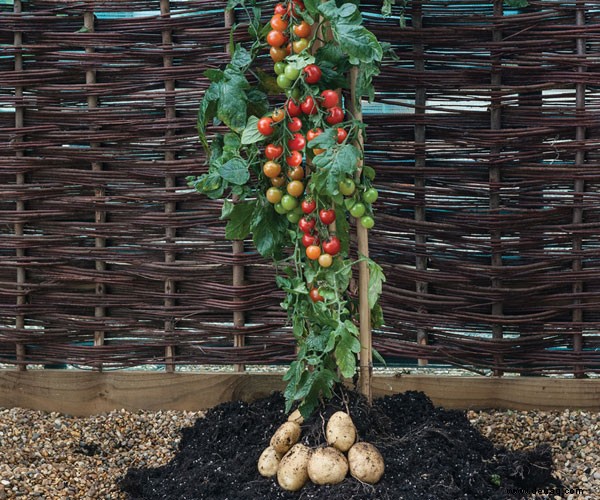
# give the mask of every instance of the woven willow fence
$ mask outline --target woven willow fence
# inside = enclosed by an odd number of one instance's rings
[[[171,370],[178,364],[256,364],[291,361],[295,353],[270,264],[259,257],[249,244],[234,254],[224,234],[219,205],[189,190],[184,177],[205,171],[205,159],[195,132],[197,106],[208,83],[202,71],[225,64],[227,33],[222,1],[21,1],[0,4],[0,361],[24,369],[29,364],[71,363],[84,367],[120,367],[159,363]],[[364,5],[376,35],[393,46],[398,59],[387,59],[377,82],[376,104],[365,109],[368,139],[366,161],[378,171],[377,227],[370,232],[371,256],[384,266],[388,279],[384,293],[385,328],[375,333],[375,346],[386,358],[413,358],[502,372],[583,374],[600,371],[600,18],[597,2],[535,1],[520,11],[506,9],[500,1],[411,0],[404,11],[405,27],[400,26],[401,1],[390,18],[383,19],[376,4]],[[246,29],[239,27],[236,38],[243,42]],[[236,12],[237,22],[244,24],[244,13]],[[234,270],[241,284],[232,286]]]

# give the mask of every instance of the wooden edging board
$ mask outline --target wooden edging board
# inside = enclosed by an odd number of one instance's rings
[[[284,387],[281,373],[156,372],[140,371],[99,372],[72,370],[32,370],[21,372],[14,370],[0,370],[0,408],[19,407],[82,416],[103,413],[116,409],[141,410],[204,410],[225,401],[238,399],[252,401]],[[374,398],[411,390],[424,391],[436,405],[447,408],[468,409],[558,410],[566,409],[600,411],[600,379],[573,379],[534,377],[493,377],[417,375],[379,376],[372,377]]]

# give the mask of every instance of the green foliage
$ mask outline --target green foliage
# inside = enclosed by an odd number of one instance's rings
[[[526,0],[504,0],[504,5],[508,7],[519,8],[523,8],[528,6],[530,1]]]
[[[284,151],[277,160],[285,168],[285,159],[292,154],[288,144],[291,134],[287,127],[291,117],[286,115],[281,123],[273,123],[273,134],[266,136],[257,130],[260,118],[270,116],[268,95],[272,102],[281,96],[277,108],[286,101],[273,73],[257,67],[254,62],[258,54],[268,49],[263,40],[271,27],[261,24],[260,10],[245,1],[228,0],[227,9],[240,8],[245,10],[250,20],[248,29],[251,39],[245,46],[229,44],[233,47],[231,61],[223,68],[206,70],[205,75],[210,81],[198,110],[198,133],[208,157],[206,174],[188,180],[197,190],[212,199],[224,199],[221,218],[226,221],[225,236],[229,239],[252,239],[257,251],[265,257],[273,259],[277,270],[276,283],[286,295],[280,306],[286,311],[298,348],[297,359],[291,363],[284,379],[287,383],[285,394],[287,411],[297,404],[303,415],[308,416],[323,399],[331,398],[335,383],[355,375],[360,347],[356,300],[348,289],[357,262],[349,258],[352,226],[349,209],[371,185],[376,172],[366,165],[359,176],[359,169],[363,156],[356,139],[365,126],[348,115],[342,123],[331,125],[325,121],[327,110],[321,108],[314,115],[301,115],[303,136],[312,128],[320,127],[324,131],[311,141],[303,153],[305,164],[310,160],[310,171],[304,180],[307,197],[315,200],[318,209],[306,217],[315,219],[315,235],[319,236],[323,249],[335,235],[340,241],[340,250],[327,267],[307,258],[297,220],[303,213],[285,210],[285,205],[269,203],[266,192],[276,190],[263,172],[266,145],[272,143]],[[359,66],[358,93],[369,98],[374,96],[372,78],[378,74],[380,62],[386,49],[363,25],[358,1],[305,0],[306,9],[299,14],[308,22],[323,22],[330,30],[332,39],[314,52],[306,51],[285,57],[285,64],[301,72],[309,64],[317,64],[322,74],[318,84],[309,84],[301,77],[292,82],[287,95],[296,95],[301,102],[308,97],[318,100],[323,89],[349,88],[349,70]],[[370,269],[369,303],[373,327],[383,325],[383,316],[378,301],[385,278],[380,266],[362,256],[359,260],[366,260]],[[319,209],[333,209],[336,215],[334,236],[317,217]],[[354,179],[356,192],[346,198],[339,190],[340,180]],[[228,131],[223,134],[208,134],[212,125],[224,126]],[[338,144],[338,126],[346,131],[349,136]],[[320,154],[313,154],[313,149],[323,150]]]

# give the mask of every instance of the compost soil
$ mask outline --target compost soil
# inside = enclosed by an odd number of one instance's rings
[[[435,407],[423,393],[409,392],[375,400],[371,408],[359,394],[338,389],[339,394],[303,424],[301,442],[313,447],[324,444],[324,424],[330,415],[339,410],[349,410],[357,428],[359,439],[374,444],[380,451],[385,461],[385,473],[380,482],[372,486],[364,484],[349,476],[339,485],[317,486],[309,482],[301,491],[293,493],[282,490],[276,480],[261,477],[257,470],[257,460],[279,425],[286,421],[283,397],[279,392],[253,403],[230,402],[214,407],[192,427],[183,429],[178,452],[169,464],[156,469],[130,469],[119,485],[134,500],[174,499],[183,500],[239,500],[304,499],[332,500],[371,499],[381,500],[503,499],[524,498],[511,492],[512,487],[530,489],[560,485],[552,477],[552,457],[549,447],[543,446],[527,451],[516,451],[496,447],[472,426],[463,412]]]

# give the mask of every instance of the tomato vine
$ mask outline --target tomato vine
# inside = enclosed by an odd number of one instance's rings
[[[298,347],[296,360],[292,362],[284,378],[287,412],[297,403],[304,416],[310,414],[323,398],[331,397],[335,382],[355,376],[360,348],[357,301],[350,289],[353,268],[357,261],[350,257],[351,226],[358,223],[369,230],[374,224],[373,204],[377,199],[377,191],[373,186],[375,170],[363,164],[363,153],[358,136],[364,132],[364,124],[350,113],[349,72],[354,67],[361,68],[355,91],[356,100],[374,98],[372,79],[378,73],[385,48],[365,26],[357,1],[288,0],[275,5],[270,21],[261,25],[261,11],[256,6],[248,7],[245,1],[229,0],[227,9],[242,6],[250,20],[248,29],[254,41],[250,46],[231,46],[231,60],[224,69],[210,69],[205,74],[211,82],[200,105],[198,117],[199,137],[207,151],[209,168],[206,174],[188,180],[197,190],[214,199],[224,199],[222,217],[226,221],[226,238],[244,239],[250,236],[260,254],[273,259],[278,270],[277,285],[287,294],[281,305],[287,312]],[[381,267],[367,257],[359,255],[357,260],[367,260],[370,269],[369,304],[373,326],[381,326],[383,319],[378,301],[384,279]],[[205,129],[212,123],[220,123],[229,129],[225,134],[216,134],[209,143]],[[269,53],[274,71],[263,71],[257,58]]]

